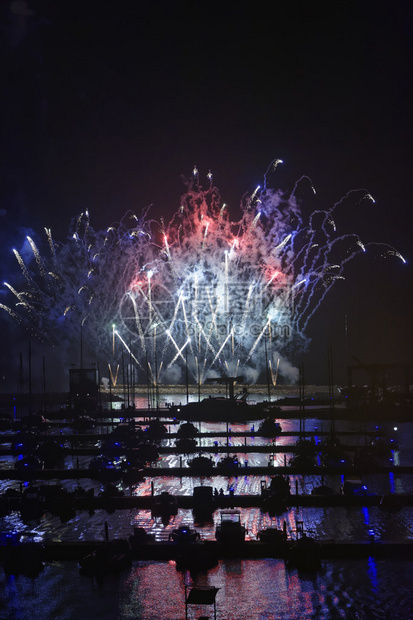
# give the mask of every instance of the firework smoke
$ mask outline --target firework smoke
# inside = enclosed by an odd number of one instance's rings
[[[29,254],[14,250],[24,282],[24,291],[5,283],[15,302],[0,307],[17,321],[24,324],[41,339],[61,347],[70,340],[77,341],[82,328],[89,347],[98,361],[115,369],[123,355],[137,367],[141,382],[182,382],[187,368],[192,381],[203,383],[207,377],[243,375],[247,382],[256,381],[268,363],[273,381],[279,370],[295,380],[296,372],[290,361],[295,353],[306,348],[306,327],[334,283],[342,278],[345,264],[368,247],[356,234],[339,235],[333,218],[334,212],[347,197],[373,199],[366,190],[354,190],[327,211],[315,210],[306,220],[295,196],[298,181],[290,196],[269,187],[270,177],[282,160],[274,160],[267,170],[263,185],[241,199],[241,218],[233,222],[209,171],[206,190],[201,187],[199,172],[195,166],[178,210],[167,224],[150,219],[148,208],[138,217],[131,211],[105,231],[94,232],[87,212],[80,215],[72,224],[71,236],[66,243],[56,243],[46,228],[47,254],[43,257],[32,237],[27,237]],[[384,254],[405,260],[394,248],[380,244],[370,244],[381,247]]]

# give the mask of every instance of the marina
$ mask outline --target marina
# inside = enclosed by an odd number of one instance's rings
[[[6,578],[13,570],[21,583],[28,578],[40,583],[55,565],[78,575],[75,579],[96,580],[106,589],[113,579],[126,584],[137,569],[142,576],[151,565],[162,576],[163,566],[181,576],[177,616],[172,614],[169,600],[161,613],[165,620],[185,617],[185,587],[222,587],[221,570],[232,563],[252,569],[255,565],[283,567],[289,578],[320,580],[326,571],[361,562],[413,564],[413,529],[408,526],[413,505],[413,460],[404,448],[410,440],[411,426],[406,422],[380,424],[348,420],[345,410],[335,415],[334,426],[327,414],[331,408],[309,410],[285,405],[277,413],[273,436],[260,433],[262,419],[237,423],[201,421],[190,424],[174,418],[167,406],[157,410],[137,407],[132,411],[112,404],[112,410],[96,413],[88,422],[93,428],[80,428],[80,414],[44,414],[45,422],[30,430],[35,436],[37,449],[56,441],[62,448],[55,466],[32,470],[17,468],[20,457],[15,452],[23,431],[19,418],[0,434],[1,529],[4,537],[0,552]],[[119,465],[112,470],[92,471],[91,462],[106,452],[113,463],[131,458],[142,444],[157,447],[153,459],[140,464],[135,479],[126,479]],[[225,511],[238,515],[241,537],[234,544],[218,537],[219,523]],[[29,570],[20,564],[21,544],[4,544],[6,532],[31,540],[33,559]],[[333,427],[335,440],[351,460],[328,465],[321,462],[323,451],[331,440]],[[391,442],[368,467],[355,459],[380,436]],[[240,618],[228,613],[229,592],[224,600],[217,589],[217,618]],[[274,479],[288,480],[288,496],[280,498],[271,491]],[[304,447],[314,449],[314,462],[294,465],[294,460]],[[151,599],[143,597],[140,619],[158,618],[158,610],[149,611]],[[362,493],[343,493],[345,480],[363,481]],[[314,540],[310,562],[303,549],[294,561],[297,544]],[[194,439],[193,452],[181,452],[179,441],[190,434]],[[119,556],[113,546],[122,544],[127,546]],[[192,462],[200,457],[207,460],[193,468]],[[186,540],[185,531],[193,532],[193,538]],[[155,434],[148,440],[145,428]],[[152,580],[156,592],[156,577]]]

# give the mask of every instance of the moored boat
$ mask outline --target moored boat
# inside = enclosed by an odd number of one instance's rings
[[[312,537],[303,532],[300,537],[290,548],[287,554],[286,562],[288,569],[295,568],[299,571],[308,572],[315,572],[321,568],[321,563],[320,544]]]
[[[161,517],[163,522],[168,523],[171,516],[176,516],[178,511],[177,499],[167,491],[163,491],[160,495],[154,497],[151,508],[152,518]]]
[[[213,461],[209,457],[200,455],[193,458],[189,463],[189,467],[193,474],[206,475],[210,474],[214,466]]]
[[[193,543],[200,540],[200,534],[194,529],[184,525],[183,525],[171,531],[169,536],[169,540],[175,543],[182,545]]]
[[[288,476],[276,475],[271,478],[269,486],[268,487],[265,480],[261,481],[261,491],[262,503],[261,508],[262,512],[268,512],[270,515],[281,514],[287,509],[290,496],[290,482]]]
[[[10,575],[17,576],[21,574],[27,577],[32,578],[37,577],[44,567],[43,557],[44,551],[44,547],[43,542],[36,532],[12,532],[0,536],[0,544],[3,548],[2,550],[4,558],[4,571],[6,575]]]
[[[282,432],[282,428],[280,423],[275,421],[275,418],[272,416],[268,416],[260,424],[258,429],[257,434],[265,437],[274,438],[279,436]]]
[[[220,522],[217,526],[215,532],[215,536],[221,547],[227,548],[237,548],[245,542],[246,528],[241,522],[241,514],[239,509],[222,509],[220,515]]]
[[[34,455],[28,455],[18,459],[15,463],[15,469],[21,472],[27,472],[40,471],[44,469],[44,462],[38,457]]]
[[[257,538],[262,542],[270,546],[271,548],[279,550],[284,548],[287,537],[285,529],[281,529],[274,527],[270,527],[259,530],[257,534]]]
[[[118,573],[129,567],[132,561],[132,550],[128,539],[115,539],[111,541],[103,543],[96,547],[93,551],[82,558],[79,562],[80,573],[88,576],[103,577],[105,574]]]
[[[217,468],[226,472],[232,471],[238,469],[239,465],[238,457],[235,455],[228,455],[226,456],[221,458],[217,464]]]
[[[221,396],[212,397],[212,395],[197,402],[191,402],[185,405],[172,405],[169,410],[172,416],[177,420],[190,421],[194,422],[198,421],[215,422],[243,422],[262,419],[268,415],[268,408],[264,407],[259,404],[249,404],[247,401],[248,394],[245,390],[242,394],[228,398]]]

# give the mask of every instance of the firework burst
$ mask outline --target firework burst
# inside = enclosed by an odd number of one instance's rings
[[[334,283],[343,278],[345,264],[368,247],[356,234],[339,235],[333,215],[345,198],[374,200],[366,190],[353,190],[329,210],[315,210],[305,219],[295,194],[299,182],[311,180],[303,176],[289,195],[269,187],[269,178],[282,160],[274,160],[265,174],[263,187],[242,198],[240,219],[233,221],[213,182],[212,172],[208,172],[206,189],[201,188],[199,173],[195,166],[179,208],[168,223],[151,219],[147,208],[139,217],[131,211],[105,231],[93,231],[87,211],[74,220],[67,243],[55,243],[50,230],[46,228],[47,254],[42,256],[34,240],[27,236],[31,254],[24,262],[21,253],[14,250],[24,280],[24,291],[5,284],[15,300],[15,306],[1,304],[1,308],[16,320],[30,327],[39,337],[55,345],[78,337],[81,329],[86,329],[89,348],[99,360],[116,368],[122,351],[137,368],[143,381],[147,375],[152,382],[181,382],[186,366],[193,380],[202,383],[207,377],[244,375],[249,382],[257,378],[267,362],[273,379],[277,377],[280,362],[306,347],[306,327]],[[394,248],[377,243],[385,255],[404,259]]]

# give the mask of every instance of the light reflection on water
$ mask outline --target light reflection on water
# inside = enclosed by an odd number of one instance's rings
[[[372,558],[364,561],[325,562],[323,572],[311,579],[287,571],[282,560],[227,560],[201,578],[201,582],[221,588],[217,597],[217,619],[222,620],[292,620],[297,618],[327,620],[331,618],[383,618],[400,620],[413,618],[413,603],[410,585],[413,574],[413,562],[376,562]],[[34,582],[22,577],[7,580],[0,572],[0,618],[32,619],[34,607],[38,617],[68,620],[75,617],[108,620],[181,620],[185,617],[184,598],[184,576],[176,571],[175,563],[135,562],[131,571],[117,578],[107,578],[102,585],[80,576],[75,563],[50,563]],[[274,518],[256,508],[241,509],[241,519],[248,531],[247,539],[255,539],[259,529],[270,526],[282,527],[285,520],[288,533],[293,536],[297,521],[302,521],[306,530],[323,539],[367,540],[369,530],[373,529],[378,540],[413,540],[413,521],[410,507],[391,514],[374,507],[368,509],[348,508],[293,508]],[[118,510],[110,514],[99,509],[93,514],[79,512],[66,524],[48,513],[38,522],[23,524],[17,512],[0,519],[0,530],[32,529],[52,540],[103,540],[107,521],[110,538],[130,536],[134,527],[143,527],[159,540],[168,540],[170,531],[181,524],[193,526],[192,510],[181,510],[166,526],[158,519],[153,520],[150,511]],[[166,489],[173,494],[192,495],[194,485],[210,485],[227,493],[233,487],[235,494],[259,494],[261,481],[270,477],[248,475],[245,467],[234,476],[217,476],[203,479],[189,477],[158,477],[153,480],[155,495]],[[413,476],[403,475],[365,475],[362,480],[373,493],[412,492]],[[402,464],[413,465],[413,454],[410,449],[413,438],[413,424],[403,424],[399,433],[400,451],[394,460]],[[290,476],[292,493],[308,493],[321,482],[320,476]],[[231,437],[231,443],[242,464],[247,458],[250,466],[265,464],[268,455],[242,452],[243,439]],[[150,495],[152,479],[148,479],[130,488],[119,485],[127,494]],[[195,524],[203,539],[212,540],[219,514],[216,510],[211,524]],[[330,431],[330,425],[326,421],[306,420],[306,430]],[[299,430],[299,420],[280,420],[285,433]],[[96,495],[103,487],[98,481],[80,480],[84,489],[94,488]],[[337,430],[360,430],[359,424],[336,421]],[[324,483],[339,491],[340,476],[325,476]],[[226,430],[224,424],[202,423],[202,431]],[[176,455],[162,455],[161,462],[175,467],[179,460]],[[15,465],[10,457],[0,457],[0,469],[10,469]],[[255,436],[247,439],[249,445],[262,445],[271,440]],[[68,455],[65,462],[68,469],[77,467],[77,457]],[[288,435],[277,439],[278,445],[290,445],[295,439]],[[11,486],[19,488],[18,482],[0,482],[0,492]],[[233,425],[232,431],[250,430],[251,425]],[[69,479],[63,484],[73,491],[79,483]],[[79,467],[87,467],[90,457],[79,457]],[[278,453],[274,463],[283,464],[284,454]],[[210,609],[200,609],[197,616],[212,614]],[[217,454],[212,456],[216,462],[221,456]]]
[[[413,540],[411,510],[407,507],[396,513],[387,513],[374,506],[368,510],[368,523],[362,510],[355,508],[292,508],[279,516],[272,518],[255,508],[242,509],[242,518],[248,530],[248,538],[255,538],[259,529],[273,525],[281,527],[286,520],[288,532],[294,533],[297,521],[302,521],[305,528],[323,538],[367,540],[369,529],[373,529],[378,539]],[[35,528],[53,539],[74,540],[101,539],[105,520],[109,525],[109,530],[112,536],[130,535],[133,527],[143,527],[160,539],[169,535],[169,530],[183,523],[193,525],[192,512],[181,510],[167,528],[151,518],[150,511],[118,510],[111,514],[98,510],[93,516],[86,512],[78,512],[75,518],[66,523],[47,514],[37,523],[24,524],[17,513],[0,518],[0,530]],[[214,476],[210,478],[201,478],[186,476],[182,478],[160,476],[129,487],[118,483],[118,487],[128,495],[151,495],[153,485],[155,495],[167,490],[172,494],[192,495],[194,486],[209,485],[227,494],[233,488],[235,495],[260,494],[261,480],[269,481],[269,476],[248,476],[248,467],[242,466],[235,476]],[[413,487],[412,475],[363,475],[363,481],[371,492],[382,494],[395,490],[399,492],[410,492]],[[396,453],[399,461],[405,465],[411,459],[409,447],[412,441],[413,425],[405,424],[399,429],[400,452]],[[310,494],[313,487],[322,483],[321,476],[292,476],[290,480],[292,493]],[[266,464],[269,455],[257,453],[244,453],[235,446],[243,447],[243,438],[230,437],[241,464],[248,460],[249,466]],[[96,496],[104,487],[97,481],[85,479],[78,482],[74,480],[64,481],[64,486],[71,491],[80,485],[87,490],[93,488]],[[91,457],[70,455],[65,458],[65,466],[69,469],[87,467]],[[204,539],[214,539],[215,522],[220,516],[216,511],[213,524],[196,525]],[[329,431],[330,425],[329,421],[310,419],[306,421],[306,430]],[[285,433],[299,431],[299,420],[280,420]],[[325,476],[324,483],[339,493],[341,481],[340,476]],[[176,466],[179,462],[179,455],[162,455],[159,462],[164,466]],[[202,431],[211,433],[225,430],[226,424],[202,423]],[[358,431],[359,423],[336,421],[337,430]],[[261,445],[272,441],[265,438],[255,436],[247,438],[248,445]],[[0,481],[0,493],[10,487],[19,488],[20,483],[13,481]],[[234,433],[250,430],[251,423],[230,425]],[[0,460],[0,468],[13,468],[13,458],[2,456]],[[289,445],[297,439],[291,436],[277,438],[277,444]],[[279,453],[275,459],[275,464],[283,464],[285,454]],[[364,442],[364,437],[356,438],[351,437],[351,443]],[[216,463],[222,455],[212,454]],[[183,455],[182,460],[184,465],[190,457]],[[213,437],[205,441],[213,443]],[[166,438],[164,444],[172,441]],[[224,442],[222,437],[217,441]]]
[[[281,514],[273,517],[261,512],[259,508],[241,508],[241,519],[248,531],[246,539],[256,539],[258,530],[272,526],[281,528],[285,521],[289,535],[294,537],[297,521],[302,521],[306,530],[321,539],[340,539],[360,541],[368,540],[370,528],[374,531],[377,540],[413,540],[413,525],[410,508],[403,508],[400,512],[388,513],[376,507],[369,508],[367,512],[356,508],[292,508]],[[195,526],[202,539],[213,540],[215,536],[215,527],[220,517],[219,511],[214,511],[212,523],[194,524],[192,511],[188,509],[179,509],[178,514],[165,526],[159,518],[153,520],[150,510],[138,510],[125,509],[109,513],[103,510],[98,510],[92,515],[85,511],[78,511],[75,517],[64,523],[57,517],[47,513],[38,521],[32,521],[26,524],[22,522],[19,513],[14,512],[0,520],[0,531],[14,530],[19,531],[30,529],[44,534],[46,539],[70,541],[83,540],[104,540],[104,523],[108,523],[110,538],[130,536],[134,527],[143,527],[149,532],[155,534],[156,540],[167,540],[172,529],[182,525]]]
[[[274,559],[252,560],[227,559],[219,562],[218,566],[206,574],[198,574],[194,583],[189,574],[178,573],[174,562],[134,562],[132,568],[118,576],[108,576],[100,583],[80,575],[75,562],[48,563],[42,573],[33,581],[27,578],[8,579],[0,572],[0,619],[32,620],[33,615],[46,619],[71,620],[78,617],[87,620],[183,620],[185,616],[185,585],[207,585],[219,588],[216,600],[217,620],[299,620],[363,619],[408,620],[412,618],[413,594],[410,585],[413,575],[413,562],[374,561],[370,558],[365,560],[332,562],[326,562],[321,573],[311,576],[287,570],[283,561]],[[213,617],[212,607],[188,606],[188,618]]]

